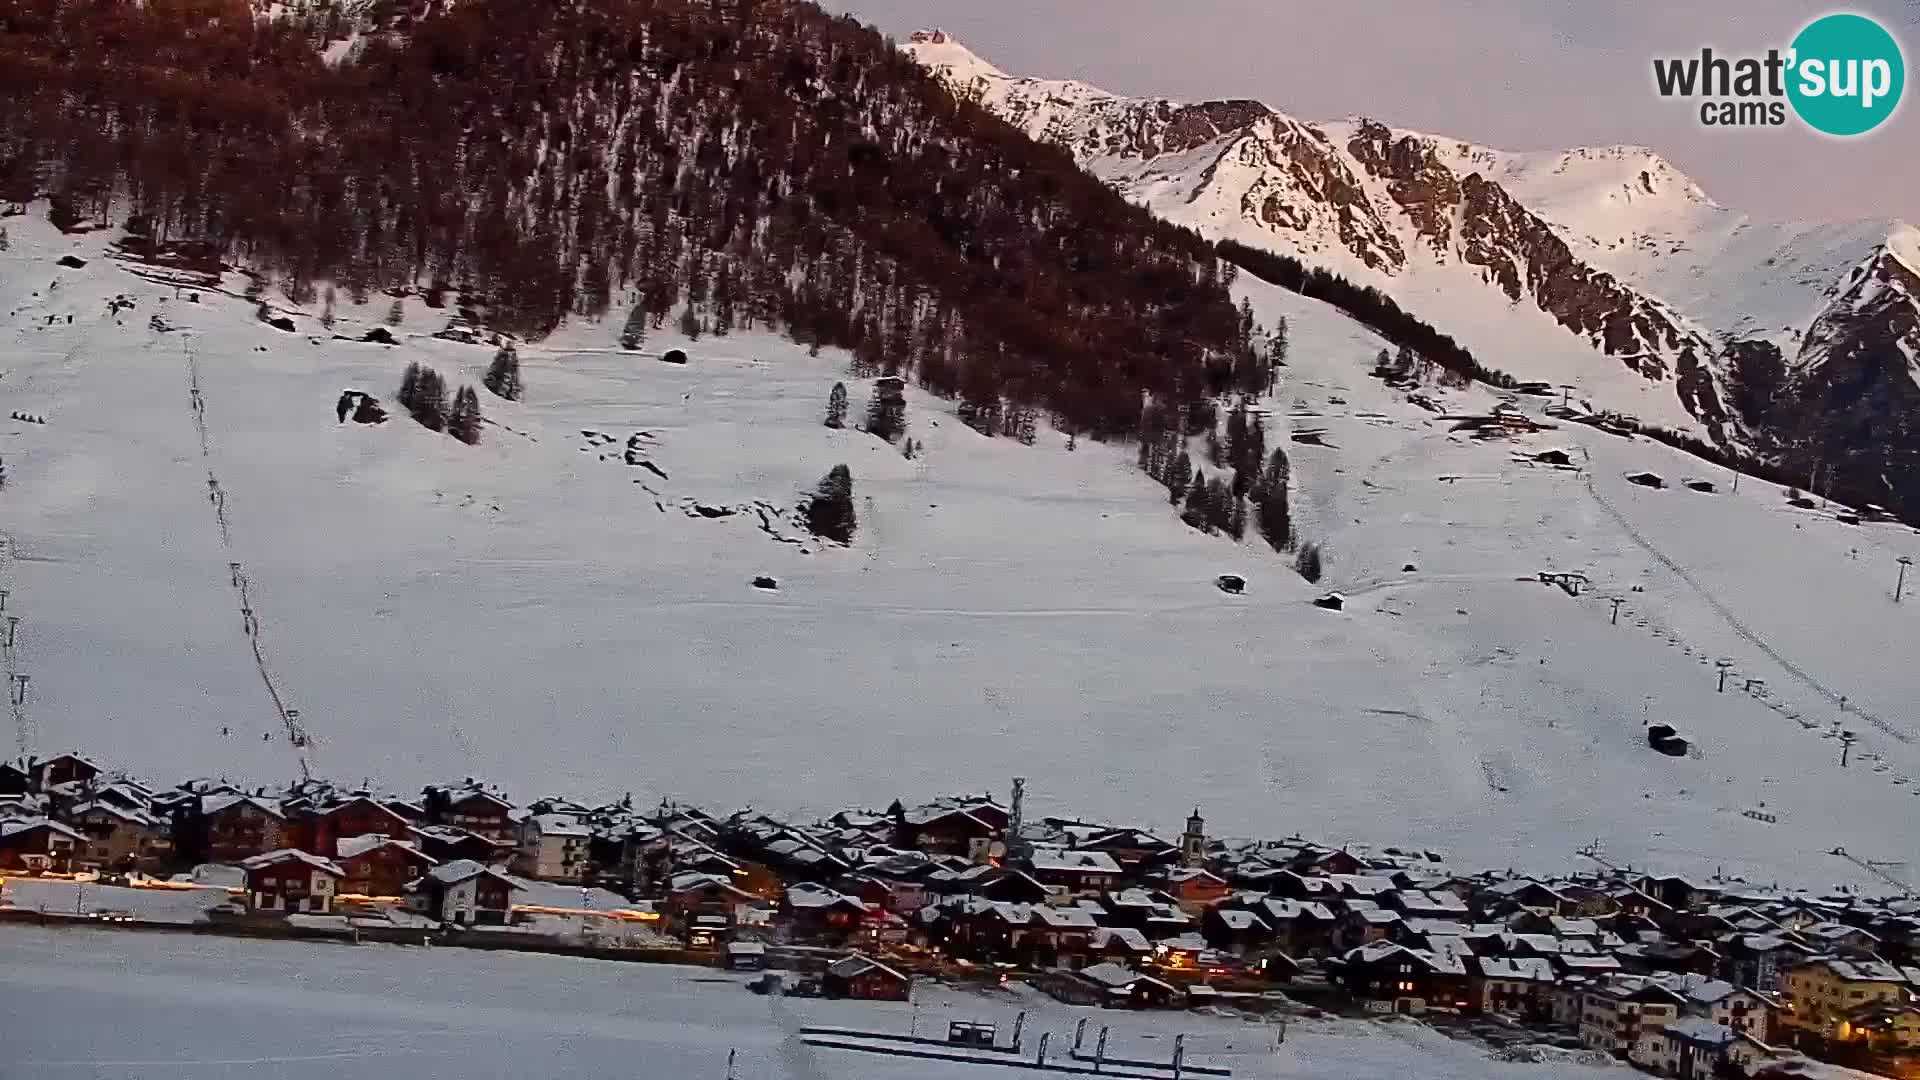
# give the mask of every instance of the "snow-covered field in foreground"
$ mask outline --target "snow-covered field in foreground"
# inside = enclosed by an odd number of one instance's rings
[[[1295,1022],[1278,1048],[1271,1024],[1189,1014],[1139,1014],[1068,1008],[1033,994],[975,995],[923,986],[912,1005],[762,998],[743,989],[744,978],[698,969],[479,952],[0,928],[0,1037],[7,1076],[27,1080],[92,1077],[273,1077],[355,1080],[405,1075],[416,1080],[723,1078],[732,1049],[738,1080],[983,1080],[1020,1073],[965,1064],[903,1059],[808,1047],[796,1035],[804,1023],[896,1032],[943,1032],[950,1019],[997,1023],[1005,1040],[1020,1009],[1029,1010],[1025,1047],[1050,1032],[1055,1057],[1068,1046],[1081,1016],[1111,1027],[1109,1052],[1133,1058],[1170,1060],[1174,1035],[1186,1033],[1190,1063],[1229,1068],[1236,1079],[1405,1077],[1409,1080],[1587,1080],[1613,1072],[1589,1067],[1510,1065],[1414,1024]]]
[[[698,341],[686,368],[608,349],[617,327],[580,325],[524,353],[525,401],[481,397],[492,425],[475,448],[417,427],[390,400],[408,360],[476,386],[493,350],[423,338],[445,315],[410,306],[398,349],[329,339],[308,315],[293,335],[260,324],[237,298],[190,303],[113,265],[99,236],[60,239],[37,220],[10,218],[13,250],[0,256],[0,410],[46,417],[46,424],[0,422],[8,612],[22,617],[15,663],[32,677],[23,741],[43,754],[77,747],[156,779],[213,774],[264,784],[298,771],[252,654],[228,563],[242,563],[267,670],[312,736],[315,772],[406,789],[470,775],[498,781],[523,801],[549,793],[821,812],[1029,780],[1031,813],[1077,812],[1177,830],[1197,802],[1216,833],[1416,844],[1446,850],[1457,865],[1565,868],[1595,838],[1617,862],[1811,885],[1871,880],[1825,851],[1839,845],[1872,860],[1911,860],[1917,780],[1913,605],[1891,603],[1897,558],[1920,547],[1904,527],[1846,526],[1755,481],[1707,495],[1679,486],[1707,468],[1661,447],[1573,427],[1512,443],[1472,443],[1363,375],[1380,342],[1323,307],[1243,281],[1263,320],[1293,319],[1293,364],[1271,409],[1271,431],[1323,429],[1330,449],[1292,444],[1301,531],[1328,547],[1328,580],[1310,587],[1252,536],[1242,546],[1184,528],[1124,448],[1044,432],[1035,447],[975,435],[938,403],[909,390],[916,461],[868,435],[819,423],[845,361],[759,334]],[[782,542],[763,532],[755,501],[784,509],[839,461],[854,472],[861,531],[850,550]],[[343,388],[379,394],[396,416],[380,428],[334,422]],[[1668,759],[1646,749],[1646,720],[1673,722],[1698,742],[1699,758]],[[1887,726],[1844,714],[1863,739],[1844,773],[1830,728],[1842,694]],[[1596,587],[1577,601],[1534,580],[1542,569],[1585,571]],[[1763,678],[1778,709],[1713,686],[1719,658],[1733,660],[1732,688]],[[1512,454],[1558,447],[1583,464],[1572,472],[1515,463]],[[339,332],[357,336],[387,309],[343,304]],[[205,403],[205,453],[189,402],[190,364]],[[1341,614],[1307,603],[1329,586],[1350,594]],[[208,473],[220,483],[231,546],[216,521]],[[1244,597],[1216,590],[1219,573],[1245,575]],[[622,461],[639,433],[653,472]],[[1666,478],[1659,492],[1626,482],[1637,468]],[[83,270],[54,265],[69,250],[91,261]],[[741,509],[710,520],[689,504]],[[856,416],[870,388],[849,379]]]

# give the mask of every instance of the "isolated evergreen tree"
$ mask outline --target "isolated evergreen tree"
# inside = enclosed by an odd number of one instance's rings
[[[702,333],[702,324],[700,318],[690,304],[682,313],[678,325],[679,332],[690,341],[697,341]]]
[[[1206,507],[1208,530],[1212,532],[1225,532],[1229,530],[1235,499],[1225,479],[1217,476],[1208,480]]]
[[[330,331],[336,323],[335,306],[335,289],[329,285],[325,291],[323,312],[320,319],[321,325]]]
[[[1014,434],[1018,441],[1024,445],[1031,446],[1037,442],[1037,420],[1032,408],[1022,408],[1017,419]]]
[[[1069,432],[1069,436],[1065,448],[1068,452],[1074,452],[1077,447],[1077,435],[1073,432]]]
[[[913,460],[917,458],[923,446],[910,437],[903,441],[902,453],[904,458],[909,460]]]
[[[398,327],[404,322],[404,308],[402,300],[396,298],[392,302],[385,320],[387,325],[391,327]]]
[[[1283,448],[1276,448],[1267,469],[1254,488],[1255,524],[1261,535],[1275,551],[1286,551],[1293,543],[1289,501],[1290,465]]]
[[[868,408],[866,420],[866,431],[890,442],[902,435],[906,429],[906,407],[902,382],[896,378],[882,378],[876,382]]]
[[[4,489],[6,482],[6,473],[4,461],[0,459],[0,489]]]
[[[836,382],[831,388],[825,421],[825,426],[832,429],[844,429],[848,406],[848,396],[844,383]]]
[[[414,363],[407,368],[398,399],[416,421],[431,430],[440,431],[445,429],[449,410],[446,383],[439,373],[430,367]]]
[[[446,427],[449,434],[466,445],[476,445],[481,438],[482,414],[476,392],[469,386],[462,386],[454,396]]]
[[[855,510],[853,500],[853,479],[847,465],[835,465],[821,481],[805,506],[805,517],[809,530],[816,535],[842,543],[850,543],[856,528]]]
[[[1323,574],[1323,557],[1319,545],[1310,542],[1301,545],[1295,560],[1295,567],[1304,579],[1310,582],[1319,582]]]
[[[507,400],[518,401],[523,393],[518,356],[513,344],[503,344],[496,354],[483,380],[483,384],[495,395]]]
[[[1277,319],[1272,335],[1268,341],[1268,357],[1270,365],[1275,368],[1286,366],[1290,347],[1288,321],[1282,316]]]
[[[646,329],[646,310],[644,304],[636,304],[630,311],[624,325],[620,340],[621,348],[628,350],[638,350],[644,341]]]
[[[1248,504],[1245,498],[1237,494],[1230,494],[1227,521],[1225,532],[1237,542],[1245,537],[1248,519]]]
[[[0,253],[10,249],[10,238],[6,229],[4,226],[0,226]]]
[[[411,413],[418,398],[419,381],[422,368],[418,362],[410,362],[405,369],[402,382],[396,397],[397,404]]]

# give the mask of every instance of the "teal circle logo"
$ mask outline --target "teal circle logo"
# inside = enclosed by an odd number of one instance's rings
[[[1796,113],[1812,128],[1827,135],[1847,137],[1865,134],[1882,124],[1896,110],[1904,88],[1904,59],[1897,40],[1876,21],[1861,15],[1846,13],[1823,16],[1804,27],[1793,41],[1788,96]]]

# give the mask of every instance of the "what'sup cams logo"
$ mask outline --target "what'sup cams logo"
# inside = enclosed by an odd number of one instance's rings
[[[1701,124],[1712,127],[1780,127],[1788,123],[1789,109],[1806,125],[1823,134],[1840,137],[1864,135],[1883,125],[1896,112],[1904,90],[1905,64],[1898,40],[1875,20],[1855,13],[1826,14],[1802,28],[1787,49],[1769,49],[1764,57],[1726,57],[1704,47],[1698,56],[1654,59],[1655,87],[1663,98],[1699,99],[1698,113]]]

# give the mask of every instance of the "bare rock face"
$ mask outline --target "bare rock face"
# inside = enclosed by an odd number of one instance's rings
[[[1436,255],[1445,256],[1451,252],[1453,212],[1462,196],[1455,174],[1437,159],[1437,155],[1425,141],[1410,135],[1395,140],[1389,128],[1371,120],[1362,123],[1348,144],[1348,152],[1374,175],[1387,181],[1389,194],[1405,211],[1419,235],[1430,244]]]

